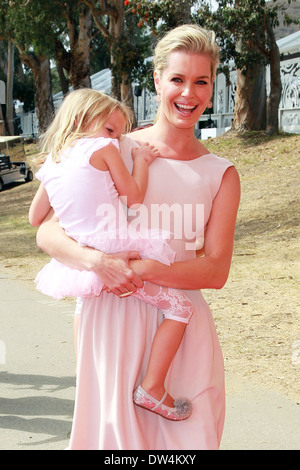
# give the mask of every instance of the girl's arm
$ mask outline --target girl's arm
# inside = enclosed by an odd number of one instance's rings
[[[236,218],[240,197],[240,183],[238,173],[234,167],[229,167],[225,173],[218,193],[215,199],[206,232],[204,256],[191,260],[176,262],[169,267],[156,261],[148,260],[134,261],[130,262],[130,267],[145,281],[150,281],[163,286],[184,289],[198,289],[213,288],[218,289],[223,287],[228,277],[230,268],[233,249]]]
[[[132,155],[134,162],[132,176],[126,167],[118,149],[112,144],[109,145],[93,153],[90,159],[90,164],[97,169],[109,171],[120,196],[129,207],[133,205],[142,203],[147,189],[148,181],[148,167],[159,154],[159,153],[154,147],[144,143],[141,147],[133,149]]]
[[[131,252],[117,253],[113,255],[106,254],[92,248],[81,246],[74,240],[68,236],[60,225],[52,209],[51,209],[46,218],[38,229],[37,236],[37,245],[52,257],[65,264],[73,268],[81,270],[89,270],[94,271],[111,291],[117,295],[130,291],[135,291],[137,287],[142,287],[143,283],[139,276],[129,268],[128,263],[130,259],[139,259],[138,252]]]
[[[41,225],[41,224],[49,212],[51,208],[50,202],[46,191],[42,183],[41,183],[39,187],[37,192],[34,197],[29,210],[29,221],[31,225],[35,227]]]

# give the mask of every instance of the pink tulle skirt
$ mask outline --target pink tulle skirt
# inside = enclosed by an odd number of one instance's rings
[[[164,264],[169,265],[175,261],[175,253],[170,246],[168,241],[171,237],[169,233],[158,230],[149,230],[142,232],[129,233],[126,239],[111,233],[104,239],[88,236],[80,236],[76,238],[80,245],[89,246],[110,254],[119,252],[130,251],[138,251],[141,259],[152,259],[160,262]],[[61,263],[55,259],[52,259],[38,274],[35,280],[37,289],[43,293],[57,299],[61,299],[67,297],[84,297],[99,296],[104,286],[100,278],[93,271],[82,271],[71,268]]]

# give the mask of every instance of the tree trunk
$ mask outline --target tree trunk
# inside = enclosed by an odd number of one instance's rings
[[[233,124],[233,129],[240,130],[266,130],[266,94],[265,71],[265,67],[259,64],[258,64],[247,70],[248,71],[237,70],[237,85],[235,99],[234,117]]]
[[[124,0],[110,0],[110,2],[99,2],[95,1],[86,1],[86,3],[91,9],[94,20],[97,27],[108,43],[110,54],[110,66],[112,74],[111,83],[111,95],[116,99],[124,101],[133,111],[134,107],[134,101],[133,97],[132,86],[128,77],[128,72],[122,72],[122,65],[121,67],[119,57],[116,56],[118,48],[117,46],[124,43],[126,40],[126,34],[124,34],[124,26],[125,22],[124,15]],[[103,23],[100,19],[106,14],[108,18],[108,28],[104,27]],[[96,8],[96,4],[98,4],[98,8]]]
[[[2,106],[0,101],[0,136],[5,136],[6,134],[6,130],[4,118],[2,110]]]
[[[46,130],[53,120],[54,114],[54,109],[52,93],[52,85],[50,67],[50,61],[46,56],[40,55],[37,56],[32,53],[27,54],[19,49],[22,62],[29,67],[30,67],[33,73],[35,92],[35,102],[40,136]]]
[[[124,32],[124,26],[125,22],[124,17],[124,4],[123,0],[112,0],[111,3],[117,13],[110,16],[109,28],[110,44],[110,52],[112,75],[112,88],[111,93],[113,97],[125,103],[130,109],[134,110],[134,100],[133,96],[132,85],[127,72],[120,71],[121,73],[114,75],[114,68],[115,61],[114,50],[114,46],[119,44],[122,41],[126,41],[126,36]]]
[[[6,120],[9,133],[12,137],[14,134],[14,114],[13,91],[14,67],[14,45],[10,40],[8,43],[8,63],[7,76],[6,99]]]
[[[133,112],[134,110],[134,99],[132,85],[127,75],[123,75],[122,77],[121,90],[121,101],[127,105]],[[134,111],[133,113],[133,117],[132,128],[135,128],[137,125],[136,117]]]
[[[70,85],[75,89],[91,87],[90,72],[90,52],[92,37],[93,20],[92,13],[88,7],[82,4],[79,13],[79,17],[78,22],[74,14],[72,5],[67,13],[67,27],[70,45],[70,49],[67,51],[61,41],[57,38],[55,45],[55,58],[57,65],[59,74],[62,80],[61,70],[65,69],[68,75]],[[66,82],[63,80],[63,93],[66,94]]]
[[[266,22],[267,40],[269,46],[270,52],[270,91],[269,95],[267,99],[267,127],[266,131],[267,135],[278,134],[279,130],[278,115],[278,110],[281,98],[282,86],[280,72],[280,53],[276,41],[273,29],[268,18],[267,18]]]
[[[116,59],[115,56],[115,47],[122,39],[124,27],[124,4],[122,0],[111,0],[111,5],[114,9],[115,13],[109,16],[109,26],[108,30],[109,34],[108,41],[109,39],[110,57],[112,73],[111,95],[116,99],[121,100],[121,84],[124,78],[117,76],[114,72],[114,67]]]
[[[69,77],[70,82],[74,89],[82,88],[86,87],[91,88],[90,71],[90,51],[92,36],[92,31],[93,25],[92,14],[90,10],[86,5],[82,5],[81,11],[79,13],[79,20],[78,33],[75,24],[68,24],[71,50]]]
[[[56,64],[56,66],[60,81],[61,87],[62,92],[64,96],[68,93],[69,89],[69,81],[66,77],[64,73],[64,69],[59,61],[57,59]]]

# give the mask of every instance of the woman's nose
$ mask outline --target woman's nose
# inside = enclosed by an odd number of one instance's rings
[[[188,83],[186,83],[183,88],[182,92],[182,96],[189,96],[193,95],[193,85]]]

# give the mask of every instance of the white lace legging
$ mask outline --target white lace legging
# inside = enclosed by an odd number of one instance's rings
[[[160,286],[149,282],[145,282],[143,287],[138,289],[132,296],[133,296],[143,301],[156,307],[162,311],[165,319],[170,319],[188,324],[194,311],[192,304],[186,295],[180,290]],[[80,314],[83,300],[83,298],[77,297],[75,315]]]
[[[149,282],[145,282],[143,287],[138,289],[131,295],[147,303],[155,306],[162,311],[165,319],[169,319],[188,324],[194,311],[192,303],[182,291],[177,289],[164,287]]]

